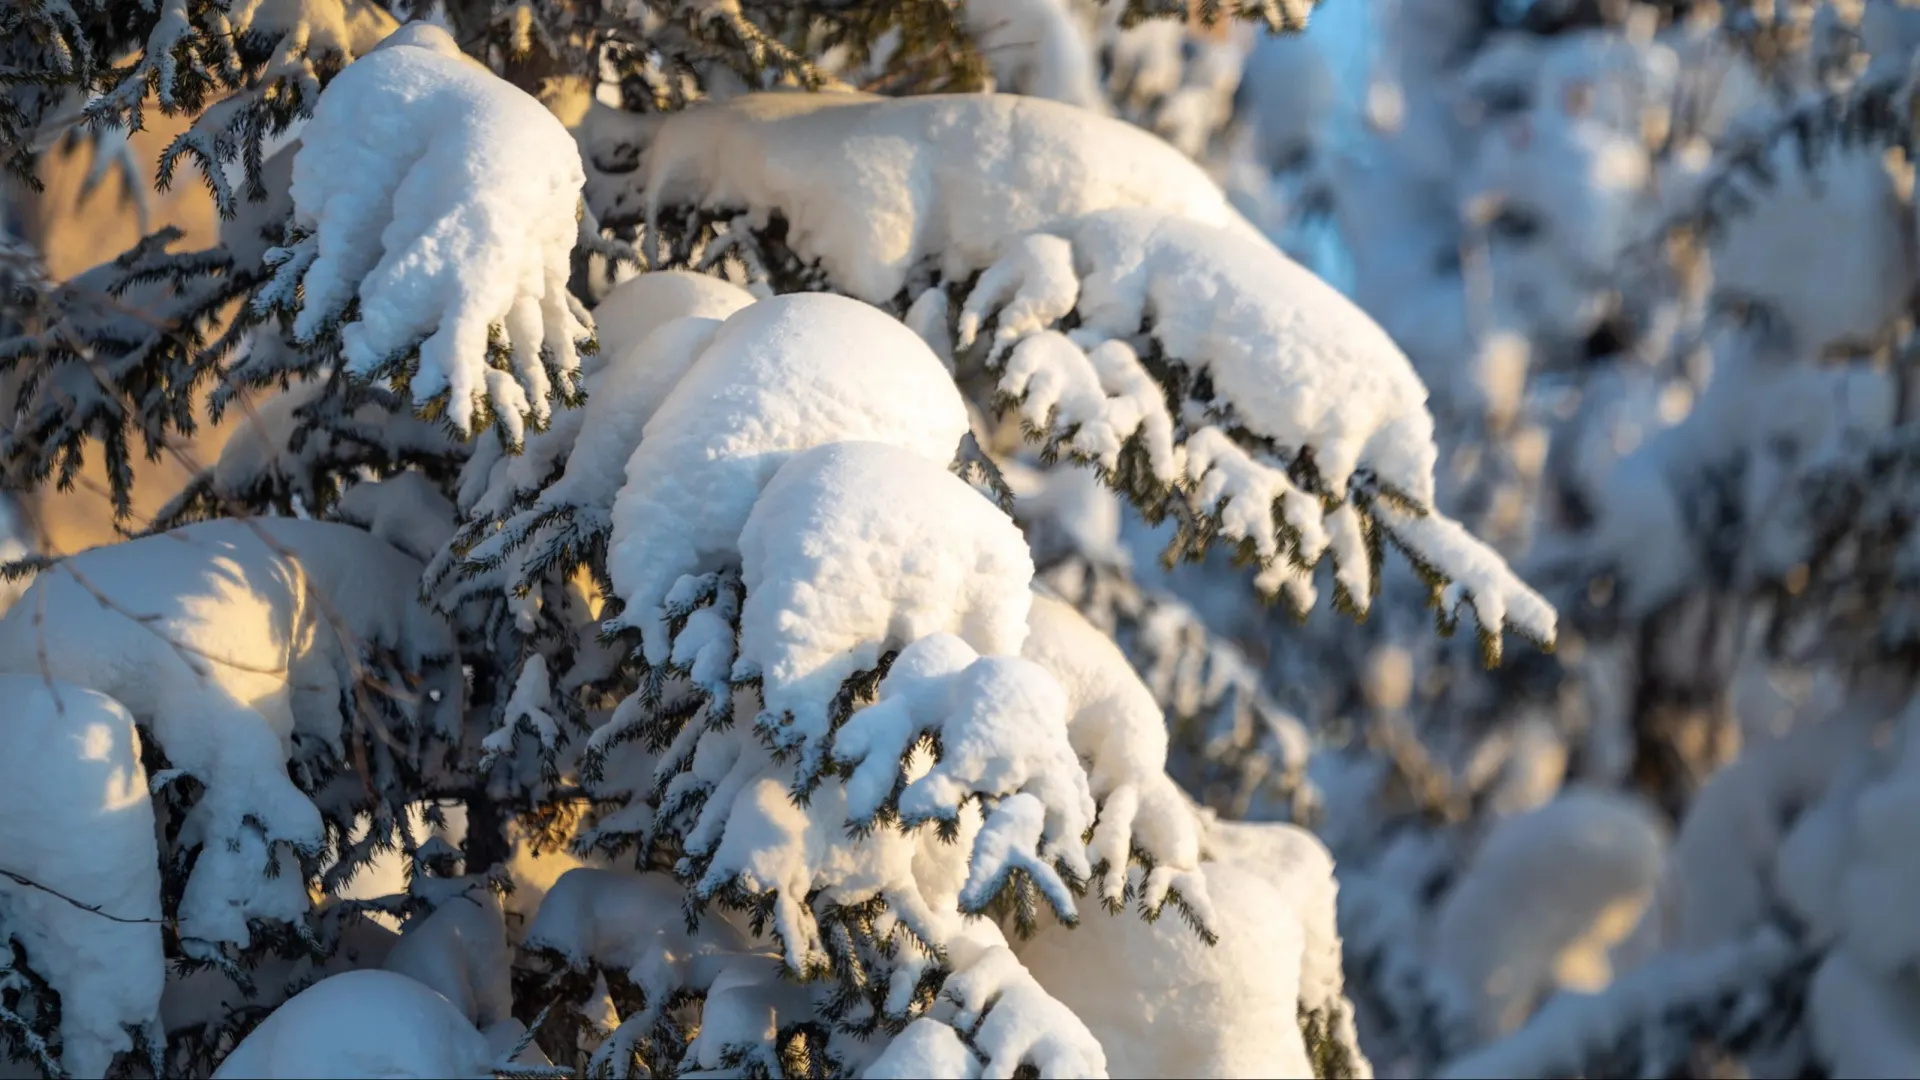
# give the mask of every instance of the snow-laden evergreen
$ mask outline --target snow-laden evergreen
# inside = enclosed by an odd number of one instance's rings
[[[1328,579],[1343,611],[1473,611],[1480,662],[1500,660],[1506,632],[1551,646],[1556,612],[1441,506],[1435,419],[1414,363],[1387,330],[1263,235],[1197,154],[1239,145],[1227,121],[1247,37],[1165,4],[1024,11],[1048,38],[1024,59],[984,55],[1015,29],[938,0],[870,7],[660,0],[593,12],[561,0],[443,5],[393,30],[386,8],[307,0],[288,5],[159,5],[107,30],[34,4],[38,39],[131,55],[165,111],[214,118],[188,140],[232,189],[220,247],[176,255],[166,235],[73,284],[9,276],[0,359],[23,374],[0,455],[10,484],[73,478],[97,445],[129,538],[78,553],[31,554],[11,572],[32,581],[0,618],[0,672],[22,684],[20,736],[56,740],[95,720],[116,740],[71,782],[49,772],[13,793],[37,814],[91,798],[98,764],[118,769],[111,822],[76,814],[112,867],[56,858],[30,830],[0,831],[0,911],[16,963],[0,979],[0,1032],[47,1072],[411,1075],[1372,1075],[1348,995],[1333,857],[1298,825],[1222,821],[1217,810],[1310,817],[1309,733],[1271,700],[1248,654],[1158,584],[1140,585],[1100,515],[1169,522],[1168,562],[1239,556],[1228,592],[1287,595],[1305,616]],[[132,521],[135,436],[194,475],[152,521]],[[109,954],[79,931],[114,891],[142,912]],[[90,51],[46,85],[125,96]],[[177,444],[208,417],[234,426],[216,459],[193,461]],[[7,123],[44,121],[47,102],[9,81]],[[965,91],[987,71],[1068,101]],[[1241,13],[1297,27],[1306,9],[1268,2]],[[162,327],[116,307],[150,301],[166,303]],[[49,713],[33,685],[87,706]]]

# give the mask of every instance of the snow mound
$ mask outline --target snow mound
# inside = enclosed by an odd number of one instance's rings
[[[724,920],[703,920],[699,932],[686,929],[683,887],[666,875],[578,867],[563,874],[546,895],[524,941],[525,948],[551,950],[579,969],[595,964],[621,969],[652,999],[657,988],[704,984],[686,982],[687,966],[706,954],[720,954],[745,948],[745,943]]]
[[[663,874],[579,868],[564,873],[545,896],[524,941],[526,949],[552,953],[573,972],[620,973],[643,993],[643,1007],[624,1017],[593,1055],[590,1072],[624,1060],[641,1039],[651,1039],[682,991],[707,992],[729,962],[748,951],[748,942],[726,919],[701,919],[697,928],[688,928],[685,887]]]
[[[1769,150],[1766,166],[1774,184],[1727,182],[1746,205],[1729,217],[1711,250],[1715,292],[1725,299],[1760,303],[1779,320],[1800,355],[1813,360],[1828,346],[1871,343],[1903,311],[1916,279],[1908,239],[1885,224],[1907,201],[1881,153],[1868,146],[1849,146],[1839,141],[1821,144],[1810,164],[1801,139],[1782,138]]]
[[[512,1019],[512,953],[508,944],[504,913],[498,896],[484,887],[474,887],[444,900],[434,911],[409,921],[383,963],[384,969],[413,979],[449,1000],[475,1027],[483,1028]]]
[[[523,455],[499,458],[487,493],[474,507],[474,519],[459,538],[466,544],[462,560],[468,573],[498,566],[524,547],[529,550],[518,571],[524,580],[567,553],[583,551],[591,541],[610,533],[612,509],[625,478],[625,468],[657,408],[711,342],[722,324],[713,318],[691,316],[666,322],[618,361],[590,377],[589,399],[583,408],[562,412],[549,430],[530,440]],[[551,462],[562,451],[566,460],[558,478],[551,478]],[[501,517],[517,500],[522,506]]]
[[[984,1076],[1013,1076],[1020,1064],[1031,1064],[1041,1076],[1067,1078],[1105,1078],[1109,1071],[1104,1047],[1078,1013],[1039,982],[990,920],[971,920],[963,933],[948,948],[953,971],[941,993],[944,1000],[932,1014],[966,1033],[977,1054],[985,1060]]]
[[[976,1080],[980,1075],[980,1063],[958,1033],[949,1025],[924,1017],[916,1020],[890,1042],[882,1052],[861,1074],[863,1080],[927,1080],[934,1077],[943,1080]]]
[[[400,375],[405,357],[417,347],[419,363],[409,386],[416,402],[447,394],[446,416],[459,431],[471,429],[477,401],[486,401],[517,443],[527,416],[545,421],[554,371],[569,391],[578,365],[575,340],[588,333],[566,289],[584,174],[572,136],[542,104],[465,58],[444,28],[412,22],[331,81],[303,130],[292,173],[293,226],[302,239],[267,256],[276,274],[257,304],[291,306],[297,288],[305,294],[292,333],[304,345],[337,327],[348,371],[361,376]],[[496,327],[511,358],[511,374],[488,364]]]
[[[214,1073],[215,1080],[284,1080],[321,1076],[404,1078],[491,1078],[494,1074],[488,1041],[448,999],[409,977],[388,971],[360,969],[325,978],[278,1007],[237,1046]]]
[[[614,286],[593,309],[599,352],[584,365],[589,379],[597,369],[619,362],[658,328],[677,318],[696,317],[723,320],[756,300],[753,294],[718,277],[685,271],[671,270],[639,274]]]
[[[763,726],[776,745],[802,752],[804,777],[820,759],[835,697],[848,677],[876,667],[883,654],[937,633],[954,634],[982,656],[1017,656],[1025,636],[1033,564],[1018,527],[974,489],[926,456],[876,442],[838,442],[796,455],[771,479],[738,537],[746,596],[740,620],[741,663],[763,679]]]
[[[143,1029],[155,1041],[165,969],[161,932],[160,876],[153,812],[132,715],[111,697],[67,683],[25,675],[0,675],[6,737],[0,757],[0,869],[45,887],[27,887],[11,876],[0,876],[0,948],[9,937],[25,948],[30,964],[60,998],[61,1065],[68,1076],[104,1076],[115,1054],[134,1049],[129,1029]]]
[[[342,496],[334,509],[337,520],[359,527],[411,557],[423,561],[431,559],[455,533],[456,508],[424,474],[409,471],[382,480],[357,484]]]
[[[1535,810],[1497,821],[1439,907],[1433,962],[1448,971],[1472,996],[1474,1012],[1492,1035],[1514,1030],[1557,988],[1591,990],[1612,980],[1607,951],[1633,929],[1653,897],[1666,849],[1666,838],[1651,809],[1639,798],[1602,790],[1571,789]]]
[[[805,260],[818,260],[838,289],[873,303],[891,302],[908,284],[911,276],[937,260],[944,278],[961,281],[999,256],[1001,243],[1068,217],[1113,206],[1144,206],[1209,223],[1251,230],[1204,171],[1174,148],[1133,125],[1055,101],[1009,95],[931,95],[891,99],[861,94],[752,94],[658,118],[627,117],[599,108],[583,124],[582,143],[600,175],[588,195],[597,216],[606,225],[645,219],[653,232],[665,212],[682,207],[741,212],[762,227],[777,213],[788,222],[787,244]]]
[[[722,740],[741,751],[726,776],[716,785],[695,827],[689,849],[697,856],[711,843],[711,856],[694,892],[703,899],[718,898],[732,906],[748,907],[758,898],[771,909],[770,927],[780,944],[782,959],[793,972],[822,975],[831,964],[820,914],[881,898],[886,902],[889,926],[904,926],[917,941],[936,946],[950,940],[959,921],[953,891],[927,887],[917,874],[926,858],[963,864],[980,816],[969,808],[955,844],[936,839],[931,828],[912,833],[882,828],[850,841],[845,790],[835,781],[822,782],[803,807],[790,796],[789,769],[775,766],[749,734]]]
[[[287,519],[211,522],[75,554],[42,574],[0,625],[0,671],[49,675],[111,695],[150,730],[174,767],[207,785],[188,821],[182,843],[203,844],[179,911],[182,939],[246,943],[249,919],[293,920],[308,909],[305,883],[285,845],[316,852],[324,840],[319,811],[288,775],[296,732],[306,746],[344,761],[348,736],[360,737],[361,719],[343,712],[343,702],[361,698],[357,674],[390,654],[403,669],[390,678],[421,677],[415,693],[397,706],[418,733],[457,732],[464,688],[450,627],[416,603],[421,565],[383,542],[351,526]],[[286,872],[262,876],[270,860]]]
[[[1215,819],[1208,824],[1206,843],[1210,863],[1228,864],[1261,877],[1279,894],[1304,934],[1299,973],[1299,1004],[1301,1012],[1320,1021],[1331,1039],[1345,1051],[1356,1080],[1369,1080],[1373,1070],[1362,1052],[1352,1007],[1345,994],[1342,943],[1338,928],[1337,883],[1333,855],[1312,832],[1291,824],[1275,822],[1232,822]]]
[[[799,294],[761,301],[731,316],[654,414],[626,466],[626,482],[614,502],[609,570],[616,593],[628,604],[624,617],[640,629],[648,664],[667,664],[671,653],[664,606],[681,579],[731,566],[756,497],[790,455],[821,444],[852,439],[875,440],[937,464],[950,461],[969,426],[965,406],[942,364],[916,335],[878,310],[842,296]]]
[[[1197,937],[1122,914],[1090,912],[1076,928],[1048,928],[1018,948],[1018,956],[1041,987],[1080,1020],[1104,1048],[1107,1065],[1117,1076],[1314,1077],[1298,1025],[1303,929],[1285,894],[1248,868],[1209,862],[1204,869],[1222,935],[1221,945],[1211,947]]]

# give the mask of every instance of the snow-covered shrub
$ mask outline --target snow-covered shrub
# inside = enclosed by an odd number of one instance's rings
[[[1326,179],[1358,302],[1404,349],[1433,395],[1437,504],[1507,556],[1563,613],[1558,657],[1483,673],[1395,605],[1391,569],[1364,625],[1259,623],[1215,601],[1206,569],[1166,580],[1249,646],[1269,649],[1268,686],[1311,730],[1328,737],[1309,764],[1324,810],[1321,834],[1340,862],[1342,931],[1362,1036],[1382,1069],[1467,1076],[1897,1073],[1909,989],[1840,945],[1842,881],[1861,905],[1902,903],[1907,888],[1877,860],[1854,807],[1899,771],[1886,747],[1912,697],[1911,538],[1911,38],[1899,3],[1722,10],[1414,0],[1372,10],[1356,124],[1322,126]]]

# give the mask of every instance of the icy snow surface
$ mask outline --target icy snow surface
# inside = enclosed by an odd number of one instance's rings
[[[569,382],[578,366],[575,341],[587,333],[566,290],[584,173],[572,136],[543,105],[465,57],[447,31],[432,23],[410,23],[332,80],[304,129],[293,170],[294,227],[309,236],[268,256],[279,268],[262,298],[291,299],[297,281],[305,300],[293,325],[296,339],[309,342],[359,307],[338,331],[349,370],[359,375],[394,374],[388,367],[417,345],[420,362],[410,388],[418,403],[448,392],[447,417],[461,431],[471,428],[477,398],[487,400],[517,441],[524,416],[548,415],[549,363]],[[490,328],[504,327],[512,374],[488,366]]]

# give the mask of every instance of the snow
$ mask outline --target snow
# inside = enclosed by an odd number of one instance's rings
[[[479,885],[444,900],[434,911],[411,919],[381,965],[385,970],[407,976],[444,997],[472,1024],[483,1029],[512,1019],[512,953],[507,942],[505,918],[498,895]]]
[[[249,917],[292,920],[305,911],[308,901],[299,873],[261,877],[273,841],[316,852],[323,841],[319,812],[287,775],[295,733],[344,755],[343,690],[353,686],[363,649],[387,648],[425,680],[408,712],[423,731],[453,732],[464,692],[450,628],[415,602],[421,565],[368,534],[344,525],[282,519],[212,522],[71,555],[41,576],[0,626],[0,671],[54,676],[112,696],[152,732],[174,767],[203,780],[208,789],[192,813],[184,843],[205,841],[179,914],[183,938],[245,943]]]
[[[1144,323],[1168,356],[1212,377],[1219,410],[1253,433],[1295,452],[1311,446],[1319,475],[1334,493],[1343,493],[1355,468],[1365,466],[1381,480],[1424,505],[1432,501],[1432,422],[1425,409],[1425,392],[1410,363],[1376,323],[1330,287],[1256,235],[1154,210],[1122,209],[1092,213],[1054,228],[1072,242],[1080,286],[1077,309],[1084,331],[1110,338],[1130,338]]]
[[[1882,1078],[1905,1077],[1920,1069],[1920,1039],[1915,1036],[1912,1019],[1920,1009],[1920,999],[1910,975],[1878,970],[1868,958],[1848,949],[1832,952],[1815,973],[1808,993],[1808,1027],[1814,1047],[1837,1075]]]
[[[1342,946],[1337,920],[1337,888],[1334,860],[1323,843],[1305,828],[1278,822],[1233,822],[1217,819],[1209,823],[1206,839],[1210,863],[1227,864],[1260,877],[1281,897],[1302,931],[1302,949],[1299,961],[1299,1005],[1306,1013],[1318,1015],[1350,1054],[1357,1079],[1371,1077],[1371,1067],[1361,1053],[1352,1007],[1345,997]],[[1222,946],[1232,948],[1230,940],[1223,937]]]
[[[722,320],[755,301],[754,295],[718,277],[678,270],[642,273],[617,284],[603,296],[593,310],[598,353],[584,365],[589,378],[598,369],[621,362],[653,332],[673,319],[687,317]]]
[[[803,259],[818,259],[839,290],[876,304],[892,301],[924,266],[937,262],[944,279],[962,280],[1001,256],[1004,242],[1074,215],[1114,206],[1147,206],[1203,222],[1251,230],[1201,169],[1173,148],[1131,125],[1053,101],[1007,95],[931,95],[891,99],[848,93],[748,95],[658,118],[627,119],[605,110],[590,116],[581,136],[590,158],[623,139],[644,143],[636,191],[589,192],[603,223],[638,216],[653,225],[672,207],[742,210],[762,226],[777,212],[788,221],[787,241]]]
[[[961,895],[962,910],[977,910],[1001,890],[1008,872],[1018,869],[1034,880],[1058,911],[1074,911],[1069,888],[1049,864],[1056,857],[1078,878],[1090,873],[1080,841],[1095,816],[1085,774],[1067,738],[1065,694],[1039,665],[1013,657],[983,657],[951,634],[939,633],[917,639],[902,651],[880,686],[876,703],[856,713],[834,735],[832,757],[854,771],[845,781],[850,825],[871,825],[882,808],[894,811],[905,829],[932,820],[957,822],[963,801],[984,795],[993,806],[974,845],[972,867]],[[895,793],[910,752],[929,736],[939,748],[934,765]]]
[[[885,1049],[861,1074],[863,1080],[927,1080],[934,1077],[943,1080],[978,1080],[981,1064],[955,1030],[947,1024],[924,1017],[914,1021],[888,1043]]]
[[[1552,643],[1557,633],[1557,616],[1552,607],[1511,569],[1498,553],[1457,523],[1436,512],[1415,516],[1384,502],[1373,507],[1375,518],[1395,543],[1417,560],[1451,580],[1438,597],[1441,611],[1454,614],[1464,604],[1472,609],[1496,660],[1500,654],[1496,630],[1503,628],[1515,629],[1535,642]]]
[[[939,632],[955,635],[982,656],[1017,656],[1026,632],[1032,562],[1018,528],[990,502],[929,456],[872,441],[825,445],[792,457],[769,482],[738,537],[747,598],[741,613],[740,659],[763,678],[764,707],[779,745],[807,749],[806,760],[816,762],[830,723],[829,706],[844,680],[877,664],[883,654]]]
[[[1580,990],[1596,990],[1612,979],[1606,952],[1635,926],[1653,896],[1665,852],[1665,839],[1651,809],[1636,798],[1607,791],[1572,788],[1537,810],[1496,821],[1438,908],[1433,962],[1446,970],[1475,996],[1474,1010],[1495,1034],[1515,1029],[1548,993],[1564,984]]]
[[[627,464],[626,483],[615,500],[608,566],[616,593],[628,604],[624,617],[640,628],[647,663],[661,665],[671,655],[663,606],[682,577],[723,569],[743,550],[742,531],[761,491],[791,454],[811,447],[851,439],[875,440],[937,464],[951,460],[968,428],[966,409],[945,369],[917,335],[876,309],[843,297],[803,294],[763,300],[731,316],[655,413]]]
[[[492,1054],[486,1038],[446,998],[411,978],[388,971],[363,970],[343,973],[322,980],[277,1008],[235,1048],[214,1073],[215,1080],[294,1080],[307,1077],[484,1078],[493,1077]]]
[[[552,698],[551,683],[545,658],[535,653],[522,664],[519,676],[501,714],[499,725],[482,740],[483,762],[488,763],[513,751],[518,735],[523,732],[533,735],[543,753],[552,753],[561,738],[558,724],[547,708]]]
[[[1331,545],[1342,589],[1363,610],[1370,594],[1371,571],[1349,564],[1365,550],[1360,522],[1335,509],[1332,515],[1287,472],[1290,465],[1305,457],[1327,493],[1344,500],[1357,473],[1366,487],[1413,503],[1420,512],[1401,511],[1383,496],[1368,508],[1415,559],[1456,582],[1452,601],[1468,600],[1497,654],[1499,633],[1509,625],[1539,642],[1554,640],[1555,614],[1492,550],[1432,510],[1437,453],[1424,388],[1405,355],[1368,315],[1260,237],[1149,208],[1095,211],[1009,245],[962,302],[957,344],[967,348],[990,321],[1001,392],[1016,403],[1023,420],[1057,446],[1112,472],[1127,441],[1139,437],[1152,475],[1159,484],[1190,483],[1193,509],[1216,518],[1224,538],[1251,543],[1264,568],[1258,583],[1268,592],[1287,591],[1303,610],[1314,601],[1311,580],[1300,568],[1315,565]],[[1169,402],[1139,357],[1142,331],[1162,355],[1192,376],[1191,400]],[[1080,323],[1070,336],[1048,329],[1071,312]]]
[[[154,1040],[166,970],[161,937],[160,876],[154,817],[133,719],[122,705],[102,693],[34,674],[0,675],[0,698],[6,699],[7,752],[0,756],[0,872],[20,875],[43,887],[37,890],[0,875],[0,947],[10,938],[25,948],[29,964],[59,996],[62,1065],[70,1076],[104,1076],[115,1053],[134,1049],[129,1030],[142,1030]]]
[[[1032,600],[1023,655],[1048,672],[1062,686],[1067,698],[1068,734],[1074,751],[1089,764],[1089,784],[1101,807],[1100,820],[1090,844],[1092,863],[1110,866],[1102,891],[1109,903],[1118,903],[1127,879],[1126,869],[1136,848],[1154,863],[1146,889],[1146,906],[1155,911],[1171,887],[1196,904],[1206,904],[1205,881],[1199,876],[1200,824],[1189,801],[1165,773],[1167,739],[1165,715],[1120,650],[1067,603],[1036,593]]]
[[[960,11],[974,44],[991,65],[996,87],[1009,92],[1067,103],[1097,113],[1107,110],[1097,65],[1097,52],[1076,15],[1073,0],[970,0]]]
[[[322,369],[308,378],[296,379],[289,388],[239,407],[244,415],[223,446],[212,471],[215,490],[235,500],[247,500],[282,487],[307,499],[319,494],[309,487],[320,462],[350,463],[371,456],[368,447],[376,448],[388,460],[400,460],[410,456],[449,457],[455,445],[441,426],[410,415],[395,415],[374,402],[365,403],[346,415],[329,410],[327,373]],[[249,340],[241,364],[285,351],[279,337],[256,332]],[[292,449],[295,434],[305,435],[298,453]]]
[[[10,496],[0,496],[0,567],[34,554],[37,546],[27,517]],[[0,579],[0,616],[4,615],[25,589],[31,577],[19,580]]]
[[[934,839],[930,828],[915,836],[890,828],[876,829],[863,839],[849,839],[845,792],[835,781],[822,782],[803,806],[797,805],[786,782],[776,778],[792,770],[772,770],[768,756],[759,753],[732,769],[710,797],[692,834],[718,834],[707,870],[696,885],[695,895],[708,899],[737,890],[749,896],[771,896],[771,928],[780,943],[782,959],[791,971],[820,974],[830,961],[816,913],[836,905],[851,906],[882,897],[893,917],[914,936],[936,945],[949,939],[957,921],[952,898],[928,894],[916,878],[916,856],[933,843],[943,845],[947,859],[964,858],[967,848]],[[959,843],[970,839],[964,821]]]
[[[947,1019],[954,1028],[970,1032],[973,1048],[986,1059],[982,1076],[1011,1077],[1021,1063],[1029,1063],[1043,1076],[1066,1078],[1103,1078],[1109,1075],[1102,1045],[1079,1016],[1037,981],[991,921],[974,919],[948,947],[953,971],[941,993],[948,1004],[937,1005],[933,1016]]]
[[[433,558],[455,533],[456,507],[421,472],[403,472],[383,480],[357,484],[344,493],[333,509],[336,520],[356,526],[422,563]]]
[[[1826,144],[1809,172],[1793,139],[1781,139],[1767,156],[1775,185],[1735,184],[1753,204],[1729,222],[1712,249],[1715,292],[1722,298],[1765,304],[1783,324],[1798,355],[1814,360],[1829,345],[1869,343],[1904,309],[1915,280],[1909,240],[1885,225],[1907,203],[1880,152],[1871,146],[1846,147],[1838,140]]]
[[[470,505],[474,515],[488,521],[530,492],[538,492],[531,505],[512,514],[500,528],[487,534],[464,554],[468,565],[484,565],[564,528],[581,535],[602,535],[611,529],[611,512],[624,480],[626,465],[658,407],[710,343],[722,324],[716,319],[690,316],[666,321],[619,360],[589,375],[589,397],[584,407],[560,413],[551,429],[529,439],[527,451],[516,457],[500,457],[488,462],[476,457],[471,468],[487,465],[488,489]],[[548,481],[553,459],[564,453],[566,462],[559,478]],[[559,512],[567,513],[562,521],[551,520]]]
[[[420,354],[409,388],[418,403],[447,392],[446,417],[461,432],[472,428],[477,399],[488,403],[517,443],[526,416],[544,422],[553,389],[549,364],[567,389],[578,366],[575,341],[588,333],[566,289],[584,173],[571,135],[540,103],[463,56],[448,31],[428,22],[404,26],[330,82],[303,131],[292,174],[293,224],[305,237],[267,256],[277,273],[258,304],[291,297],[297,284],[305,296],[292,331],[303,345],[337,328],[347,369],[358,376],[397,375],[396,362],[417,346]],[[504,327],[512,374],[488,366],[491,328]]]
[[[1207,863],[1204,871],[1222,941],[1214,947],[1177,924],[1147,923],[1127,913],[1088,912],[1077,927],[1048,929],[1020,947],[1018,954],[1040,984],[1085,1024],[1104,1049],[1108,1067],[1115,1076],[1313,1077],[1298,1025],[1303,930],[1285,894],[1256,873],[1233,864]]]
[[[703,1003],[701,1029],[688,1046],[687,1059],[709,1076],[737,1075],[744,1065],[765,1069],[770,1075],[781,1072],[779,1059],[774,1050],[776,1036],[783,1020],[811,1012],[803,989],[778,979],[771,957],[749,955],[733,959],[716,977]]]
[[[649,1002],[666,1002],[677,988],[704,989],[718,972],[718,964],[747,945],[724,919],[703,919],[697,932],[687,928],[684,906],[685,888],[665,875],[578,867],[563,874],[547,893],[523,942],[528,950],[552,950],[578,971],[597,966],[622,972],[644,992]],[[658,1004],[645,1015],[648,1024],[659,1015]]]
[[[1793,948],[1776,933],[1765,932],[1699,952],[1677,954],[1623,976],[1598,993],[1565,993],[1552,999],[1520,1031],[1449,1063],[1438,1074],[1449,1080],[1473,1078],[1516,1078],[1563,1074],[1580,1068],[1580,1063],[1624,1050],[1658,1069],[1679,1068],[1696,1049],[1696,1033],[1685,1026],[1685,1011],[1716,1000],[1730,987],[1762,987],[1792,960]],[[1678,1020],[1671,1028],[1662,1022]]]

